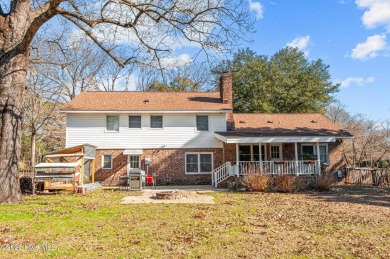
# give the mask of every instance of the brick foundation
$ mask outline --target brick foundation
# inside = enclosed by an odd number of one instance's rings
[[[213,157],[214,169],[223,164],[223,152],[221,148],[207,148],[205,149],[144,149],[141,158],[141,169],[146,171],[145,158],[151,158],[151,163],[148,169],[149,173],[156,173],[156,183],[159,185],[190,185],[211,184],[211,174],[185,174],[185,152],[213,152]],[[96,151],[96,165],[95,181],[99,182],[103,185],[108,186],[116,186],[123,185],[127,182],[119,177],[127,174],[128,155],[123,155],[123,150],[106,150],[100,149]],[[102,169],[102,155],[111,154],[113,158],[113,169]]]

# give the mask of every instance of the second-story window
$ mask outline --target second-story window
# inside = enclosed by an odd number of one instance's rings
[[[196,126],[198,131],[208,131],[209,129],[209,125],[208,116],[196,116]]]
[[[129,116],[129,128],[141,128],[141,116]]]
[[[107,116],[106,119],[106,130],[109,131],[119,131],[119,116]]]
[[[152,116],[150,117],[151,121],[150,127],[153,128],[163,128],[163,117],[161,116]]]

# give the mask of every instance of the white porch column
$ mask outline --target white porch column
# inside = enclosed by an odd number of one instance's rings
[[[263,170],[262,155],[262,143],[259,143],[259,155],[260,169],[261,174],[263,175]]]
[[[295,165],[295,171],[296,175],[299,175],[300,172],[299,171],[298,156],[298,147],[297,142],[294,143],[295,151],[295,162],[296,160]]]
[[[317,168],[318,174],[321,174],[321,170],[320,155],[319,142],[316,143],[317,155]]]
[[[235,173],[238,178],[239,175],[239,145],[240,144],[236,143],[236,171]]]

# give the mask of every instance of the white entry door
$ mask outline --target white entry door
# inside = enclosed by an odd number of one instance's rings
[[[134,169],[140,169],[140,164],[141,156],[139,155],[129,155],[128,158],[128,172],[131,172],[133,168]]]
[[[282,145],[280,144],[271,144],[270,147],[270,157],[271,161],[279,161],[283,159],[282,154]]]

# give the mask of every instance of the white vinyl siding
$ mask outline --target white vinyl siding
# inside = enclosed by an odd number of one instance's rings
[[[209,114],[209,131],[196,131],[196,114],[163,114],[163,124],[164,130],[155,130],[150,128],[150,114],[141,114],[141,127],[137,130],[129,128],[129,114],[119,114],[119,133],[113,135],[106,131],[106,114],[67,114],[67,133],[66,146],[69,147],[88,143],[96,146],[101,149],[145,149],[168,148],[222,148],[222,142],[218,140],[214,137],[214,132],[221,131],[226,131],[226,118],[224,114]]]

